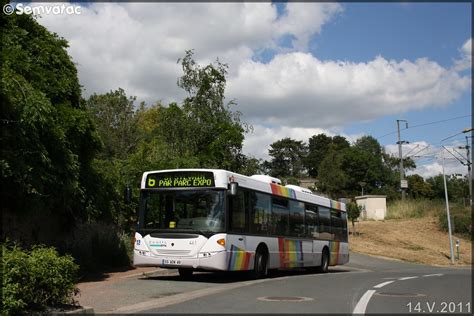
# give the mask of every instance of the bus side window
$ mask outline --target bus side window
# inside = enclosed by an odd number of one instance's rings
[[[331,230],[334,240],[336,240],[340,241],[342,236],[342,222],[340,216],[340,212],[336,210],[332,209],[330,210],[331,216]]]
[[[331,214],[329,209],[325,207],[319,207],[319,211],[320,231],[319,229],[321,239],[329,240],[333,240],[332,230],[331,227]]]
[[[289,215],[288,200],[283,198],[279,198],[273,197],[272,200],[271,226],[270,230],[270,234],[275,235],[288,235],[289,231]]]
[[[269,227],[270,223],[271,205],[271,199],[270,195],[254,192],[250,192],[250,229],[250,233],[263,234],[268,234]]]
[[[301,237],[305,236],[304,214],[305,210],[305,206],[303,202],[291,201],[290,202],[290,216],[289,220],[290,230],[290,235],[292,236]]]
[[[230,217],[230,232],[247,232],[246,213],[246,202],[245,195],[246,195],[244,190],[239,190],[236,196],[231,197],[229,203]]]
[[[345,212],[341,212],[342,226],[342,241],[347,242],[348,240],[347,218],[347,214]]]
[[[317,206],[313,205],[306,204],[305,207],[305,216],[306,236],[310,238],[319,238],[319,219],[318,210]]]

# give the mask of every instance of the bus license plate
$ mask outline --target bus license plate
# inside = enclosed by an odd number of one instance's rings
[[[165,265],[181,265],[181,261],[180,260],[170,259],[162,259],[162,264]]]

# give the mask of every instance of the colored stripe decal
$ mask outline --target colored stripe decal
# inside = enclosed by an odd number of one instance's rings
[[[272,194],[284,197],[291,198],[295,199],[296,197],[295,191],[293,189],[287,188],[283,186],[277,184],[271,183],[270,186],[271,186]]]
[[[342,208],[341,202],[336,201],[332,200],[330,200],[331,208],[332,208],[336,209],[341,210]]]
[[[330,241],[329,245],[330,249],[330,265],[334,265],[339,264],[340,246],[340,242],[338,241]]]
[[[280,267],[283,268],[291,268],[303,266],[303,261],[302,240],[292,240],[281,238],[278,238],[279,247]]]
[[[228,266],[228,270],[248,270],[251,256],[251,253],[233,245],[232,244],[230,252],[230,256]]]

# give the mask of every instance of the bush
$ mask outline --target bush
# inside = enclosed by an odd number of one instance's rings
[[[120,267],[129,267],[131,264],[131,257],[132,251],[130,238],[119,232],[116,226],[109,224],[96,222],[94,223],[87,223],[79,224],[74,231],[65,248],[65,252],[70,253],[77,261],[80,266],[80,273],[84,274],[103,271],[105,269]]]
[[[472,215],[470,207],[464,207],[456,205],[450,208],[451,225],[452,232],[468,236],[472,239]],[[440,227],[444,230],[448,232],[448,225],[447,216],[446,212],[441,212],[438,217]]]
[[[74,262],[72,256],[59,256],[55,249],[42,246],[35,246],[29,251],[25,251],[16,245],[12,246],[3,244],[2,249],[3,291],[2,296],[3,306],[2,315],[19,314],[34,311],[44,311],[48,306],[52,307],[64,304],[74,304],[74,295],[78,293],[78,289],[75,285],[76,281],[76,275],[79,268]]]

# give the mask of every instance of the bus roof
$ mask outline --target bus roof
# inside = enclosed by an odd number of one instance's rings
[[[313,203],[318,205],[340,210],[345,212],[345,205],[344,203],[311,193],[293,189],[291,185],[287,186],[283,186],[276,183],[270,183],[254,177],[250,177],[229,171],[220,169],[169,169],[165,170],[160,170],[144,172],[141,183],[141,189],[185,188],[210,187],[227,189],[230,182],[237,182],[241,187],[288,198],[304,202]]]

